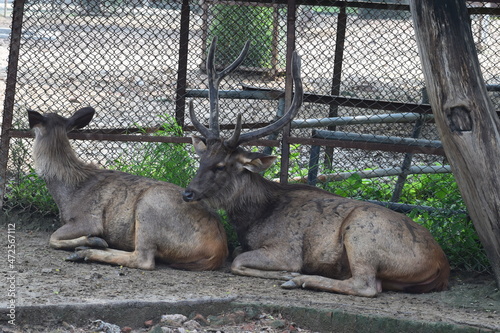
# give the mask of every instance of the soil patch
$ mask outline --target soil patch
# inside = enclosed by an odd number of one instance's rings
[[[419,295],[390,292],[384,292],[374,299],[305,290],[286,290],[280,288],[280,281],[238,276],[229,273],[229,262],[220,270],[208,272],[194,272],[175,270],[160,264],[153,272],[95,263],[77,263],[65,261],[70,252],[51,249],[48,245],[48,240],[53,228],[58,224],[55,219],[35,220],[21,227],[15,216],[3,215],[0,223],[6,231],[9,223],[16,223],[15,239],[16,253],[13,269],[4,269],[2,285],[10,276],[15,275],[16,303],[16,324],[23,329],[15,332],[29,332],[30,327],[39,327],[34,331],[43,332],[40,327],[78,332],[67,328],[71,326],[92,331],[89,325],[98,320],[113,320],[112,324],[131,328],[138,332],[152,332],[160,323],[162,314],[178,312],[192,318],[198,314],[204,318],[232,314],[242,311],[246,315],[239,315],[237,325],[233,322],[221,331],[244,331],[255,332],[263,330],[280,332],[298,328],[322,331],[330,331],[338,322],[353,321],[358,324],[364,320],[369,326],[367,331],[382,331],[373,326],[373,318],[411,322],[419,327],[434,323],[441,325],[457,325],[477,331],[482,330],[500,331],[500,293],[492,276],[453,272],[449,291]],[[0,305],[1,318],[0,329],[13,331],[7,321],[9,299],[2,298]],[[283,326],[274,329],[267,320],[271,317],[283,320]],[[1,237],[0,246],[7,252],[7,237]],[[222,329],[204,326],[197,331],[215,331]],[[150,319],[152,326],[148,328],[143,325]],[[243,325],[252,325],[253,329],[242,329]]]

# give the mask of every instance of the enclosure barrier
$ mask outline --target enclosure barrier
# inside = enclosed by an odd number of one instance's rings
[[[333,173],[329,174],[321,174],[316,176],[316,181],[320,183],[326,183],[334,181],[342,181],[347,179],[354,175],[358,176],[362,179],[379,178],[383,177],[398,176],[404,173],[403,167],[394,167],[391,168],[368,170]],[[442,166],[412,166],[405,171],[408,174],[428,174],[447,173],[451,173],[451,169],[449,165],[444,165]],[[308,179],[304,177],[293,177],[289,181],[301,183],[309,183]],[[277,181],[279,180],[275,179],[273,180]]]
[[[281,115],[293,96],[289,64],[292,51],[296,50],[302,58],[301,74],[306,92],[299,115],[286,130],[250,144],[252,150],[267,152],[280,157],[268,172],[269,178],[279,177],[281,181],[294,180],[318,167],[317,186],[327,189],[342,188],[344,196],[377,200],[377,193],[384,191],[383,200],[392,201],[391,208],[407,200],[442,209],[455,210],[464,207],[451,175],[425,173],[438,171],[433,166],[448,164],[442,148],[424,145],[405,145],[398,142],[315,137],[311,130],[351,133],[434,141],[439,139],[422,89],[425,85],[408,4],[397,0],[337,1],[310,0],[300,1],[174,1],[49,1],[15,0],[0,147],[0,194],[4,211],[18,212],[28,207],[31,212],[43,214],[47,211],[35,202],[43,187],[33,176],[31,153],[32,139],[26,116],[27,109],[67,115],[82,107],[93,106],[98,112],[92,127],[68,133],[79,157],[108,168],[134,167],[141,172],[156,164],[174,172],[169,182],[185,181],[197,163],[189,143],[194,130],[185,114],[188,109],[186,99],[196,98],[195,110],[201,117],[208,107],[204,91],[207,77],[204,69],[205,43],[218,36],[217,68],[224,68],[247,40],[253,41],[247,62],[221,82],[221,135],[228,136],[238,112],[244,113],[243,132],[265,126]],[[500,111],[499,64],[500,9],[487,2],[467,2],[484,79],[495,109]],[[449,244],[448,253],[462,246],[455,231],[440,231],[452,225],[460,232],[468,229],[466,217],[446,216],[453,221],[444,226],[442,218],[435,218],[436,235],[447,237],[442,244]],[[354,171],[360,176],[387,175],[363,180],[361,187],[350,187],[351,181],[325,183],[332,169],[346,178]],[[161,148],[167,153],[181,151],[180,158],[163,153],[154,158],[143,155],[151,149]],[[313,150],[318,150],[318,163],[310,161]],[[418,199],[412,194],[428,183]]]
[[[312,130],[312,139],[324,139],[337,142],[347,142],[354,146],[356,143],[373,144],[380,147],[386,145],[393,147],[397,146],[403,149],[416,148],[431,154],[445,155],[440,140],[417,139],[420,129],[424,122],[433,121],[433,115],[428,113],[428,104],[418,104],[423,113],[412,112],[355,116],[334,117],[315,119],[296,119],[291,121],[291,128],[312,128],[338,126],[343,125],[409,123],[416,122],[413,134],[414,138],[407,138],[366,134],[339,132],[341,131]],[[407,175],[413,174],[436,173],[451,173],[449,166],[439,167],[430,166],[426,167],[411,167],[412,152],[408,152],[400,168],[393,168],[325,175],[318,175],[320,145],[312,145],[310,153],[307,183],[315,186],[317,182],[326,183],[330,181],[339,181],[344,180],[356,173],[364,178],[399,176],[393,195],[392,203],[398,200],[405,182]],[[279,90],[263,89],[256,87],[243,86],[243,90],[220,91],[218,96],[222,99],[239,99],[280,100],[276,115],[277,119],[284,114],[284,92]],[[312,100],[316,103],[330,103],[337,98],[344,98],[337,96],[320,96],[305,93],[305,100]],[[209,93],[207,89],[192,89],[186,91],[186,98],[207,98]],[[381,108],[390,105],[394,106],[391,102],[377,101],[372,103]],[[304,177],[293,177],[288,180],[298,182],[304,182]],[[278,132],[269,136],[269,141],[276,140]],[[265,153],[270,154],[271,148],[266,146]],[[354,105],[353,99],[345,99]]]

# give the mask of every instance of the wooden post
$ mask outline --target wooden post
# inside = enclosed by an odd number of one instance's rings
[[[425,79],[430,102],[445,151],[466,205],[493,269],[498,287],[500,284],[500,122],[487,95],[486,87],[482,76],[470,25],[470,21],[465,2],[461,0],[436,1],[432,0],[411,0],[410,5]]]

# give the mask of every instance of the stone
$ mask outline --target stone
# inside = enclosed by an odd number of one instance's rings
[[[181,314],[171,314],[167,315],[162,315],[161,317],[161,321],[162,323],[170,326],[181,327],[188,319],[187,317]]]

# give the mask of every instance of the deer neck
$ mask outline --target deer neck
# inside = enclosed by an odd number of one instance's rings
[[[280,195],[280,184],[268,180],[257,174],[248,172],[245,176],[243,186],[239,186],[237,191],[227,200],[225,208],[230,218],[235,221],[251,221],[265,215],[269,214],[270,208]]]
[[[65,131],[60,130],[56,135],[42,135],[39,129],[37,131],[33,150],[33,154],[35,169],[38,175],[46,181],[48,185],[61,184],[67,186],[76,186],[88,178],[91,171],[96,168],[79,160],[71,146]]]

